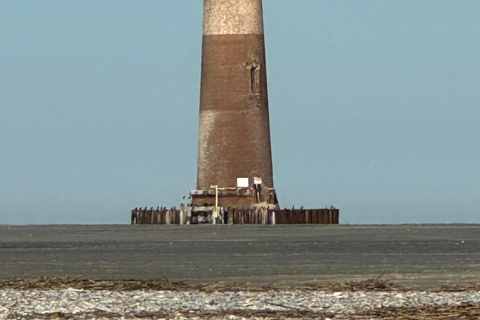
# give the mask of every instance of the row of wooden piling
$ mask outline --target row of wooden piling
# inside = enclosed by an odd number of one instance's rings
[[[231,208],[228,211],[228,222],[234,224],[275,224],[276,218],[274,210],[268,210],[265,208],[252,209],[236,208]]]
[[[316,209],[292,209],[274,210],[263,208],[248,209],[242,208],[229,208],[229,210],[224,212],[224,223],[233,224],[339,224],[339,209],[334,208]],[[174,224],[181,225],[191,223],[191,217],[190,208],[186,208],[176,209],[175,207],[170,209],[163,208],[151,209],[132,209],[131,224]]]
[[[293,210],[287,209],[281,210],[276,213],[276,224],[339,224],[339,209],[332,208],[330,209],[291,209]]]
[[[181,225],[187,223],[187,216],[183,210],[179,210],[175,208],[168,209],[164,208],[158,209],[139,209],[135,208],[135,209],[131,211],[131,224],[176,224]]]

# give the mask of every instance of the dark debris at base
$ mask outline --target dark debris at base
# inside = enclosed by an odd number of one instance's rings
[[[59,276],[55,277],[40,277],[0,279],[0,289],[8,288],[22,290],[58,290],[71,288],[75,289],[124,291],[145,290],[152,291],[156,290],[177,291],[187,291],[191,290],[207,292],[227,292],[248,291],[253,292],[274,290],[277,291],[290,291],[294,290],[305,291],[345,292],[365,291],[419,291],[417,290],[409,290],[389,280],[378,278],[369,279],[361,281],[350,281],[342,283],[315,283],[292,286],[276,285],[260,285],[249,283],[233,283],[222,281],[203,284],[190,284],[180,281],[171,281],[165,277],[161,279],[149,280],[100,280],[84,279],[80,277],[68,277]],[[465,285],[442,286],[427,291],[437,292],[441,291],[445,292],[480,291],[480,283],[472,283]]]
[[[349,291],[406,291],[405,288],[390,281],[379,279],[372,279],[356,282],[334,283],[307,284],[295,286],[269,285],[259,285],[248,283],[231,283],[222,281],[204,284],[188,284],[184,282],[171,281],[165,277],[157,280],[96,280],[58,276],[50,278],[46,277],[19,278],[11,279],[0,279],[0,289],[9,288],[23,290],[58,290],[71,288],[75,289],[94,290],[129,291],[138,290],[152,290],[184,291],[193,290],[207,292],[227,292],[248,291],[253,292],[274,290],[278,291],[282,290],[287,291],[293,290],[308,291],[326,291],[330,292]]]

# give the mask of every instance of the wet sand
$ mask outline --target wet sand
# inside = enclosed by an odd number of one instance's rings
[[[480,225],[307,225],[282,225],[270,226],[248,225],[223,226],[219,225],[178,226],[152,225],[77,225],[11,226],[1,225],[0,230],[0,279],[34,276],[65,276],[95,279],[157,279],[164,276],[173,281],[196,283],[219,281],[276,285],[298,285],[315,282],[340,282],[380,277],[411,288],[432,288],[440,286],[480,282]]]

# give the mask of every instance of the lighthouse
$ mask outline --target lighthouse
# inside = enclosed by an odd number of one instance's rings
[[[201,81],[198,148],[197,179],[196,189],[190,192],[193,206],[237,207],[272,206],[277,202],[274,188],[270,134],[264,30],[262,0],[204,0]]]

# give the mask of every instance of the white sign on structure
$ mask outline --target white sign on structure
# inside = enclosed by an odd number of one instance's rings
[[[249,179],[247,178],[237,178],[237,188],[248,188],[249,186]]]

